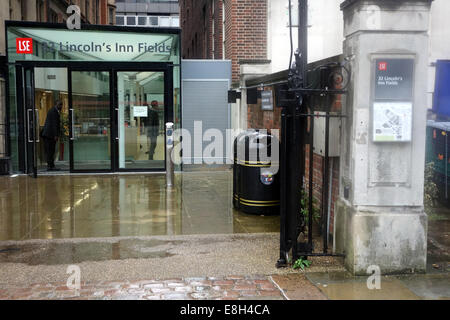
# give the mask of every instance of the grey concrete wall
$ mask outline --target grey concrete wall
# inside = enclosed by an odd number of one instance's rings
[[[341,199],[336,206],[335,229],[335,251],[346,253],[346,266],[356,274],[366,274],[367,266],[378,265],[384,273],[394,273],[424,271],[426,266],[427,218],[423,210],[423,195],[427,89],[428,33],[430,1],[369,1],[355,0],[344,2],[344,55],[350,64],[352,72],[352,80],[344,109],[348,117],[342,125],[341,176]],[[408,142],[375,143],[372,139],[372,116],[374,97],[375,61],[379,58],[414,58],[414,72],[412,130],[412,141]],[[349,197],[345,200],[343,191],[349,188]]]

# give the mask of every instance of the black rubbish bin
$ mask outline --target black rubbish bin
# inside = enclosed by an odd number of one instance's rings
[[[278,168],[278,156],[275,161],[272,158],[272,150],[278,151],[272,146],[279,141],[273,136],[258,130],[249,130],[238,135],[234,142],[233,188],[233,204],[235,209],[249,214],[268,215],[275,215],[280,213],[280,186]]]
[[[8,158],[0,158],[0,175],[9,175],[9,169],[10,159]]]

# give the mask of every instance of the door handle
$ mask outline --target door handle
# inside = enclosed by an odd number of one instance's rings
[[[72,141],[76,140],[74,138],[74,129],[75,131],[74,124],[74,114],[73,109],[70,109],[71,115],[71,135],[70,140]]]
[[[36,114],[35,123],[35,129],[36,127],[35,134],[35,139],[37,143],[40,143],[40,136],[39,132],[40,128],[39,113],[38,109],[35,109]]]
[[[117,125],[117,134],[116,141],[120,141],[120,124],[119,125],[118,127]],[[117,113],[117,123],[120,123],[119,121],[119,108],[115,108],[115,110]]]
[[[30,130],[33,129],[32,123],[30,123],[30,111],[33,112],[33,109],[28,109],[27,112],[27,129],[28,141],[29,143],[33,143],[32,136],[34,140],[34,135],[32,135]]]

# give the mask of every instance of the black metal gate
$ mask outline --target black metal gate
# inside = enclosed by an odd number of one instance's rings
[[[314,256],[334,256],[328,249],[328,209],[329,159],[330,119],[335,117],[340,118],[345,116],[340,112],[332,112],[329,108],[333,99],[337,95],[345,94],[347,85],[350,79],[350,73],[344,63],[332,62],[319,65],[311,70],[307,70],[307,0],[299,0],[299,48],[295,54],[295,63],[291,65],[288,83],[276,85],[277,106],[282,107],[281,124],[280,168],[281,197],[280,258],[277,263],[277,267],[287,266],[290,260],[288,255],[292,251],[292,263],[301,257]],[[322,192],[322,200],[320,226],[323,242],[323,250],[315,250],[313,243],[313,216],[314,206],[313,191],[318,182],[314,181],[314,117],[325,117],[325,146],[323,167]],[[302,233],[307,235],[307,241],[298,241],[299,237]],[[322,106],[320,115],[315,113],[317,106]],[[310,172],[306,184],[306,171]],[[309,161],[308,168],[306,162],[307,157]]]

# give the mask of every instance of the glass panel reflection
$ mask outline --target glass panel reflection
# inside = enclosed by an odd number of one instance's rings
[[[109,72],[78,72],[72,72],[73,130],[73,144],[74,170],[111,170],[111,149],[110,139],[111,135],[110,108],[110,77]]]
[[[119,169],[164,169],[165,165],[165,145],[164,141],[165,137],[164,126],[165,121],[164,80],[164,72],[117,72],[118,85],[119,105]]]

